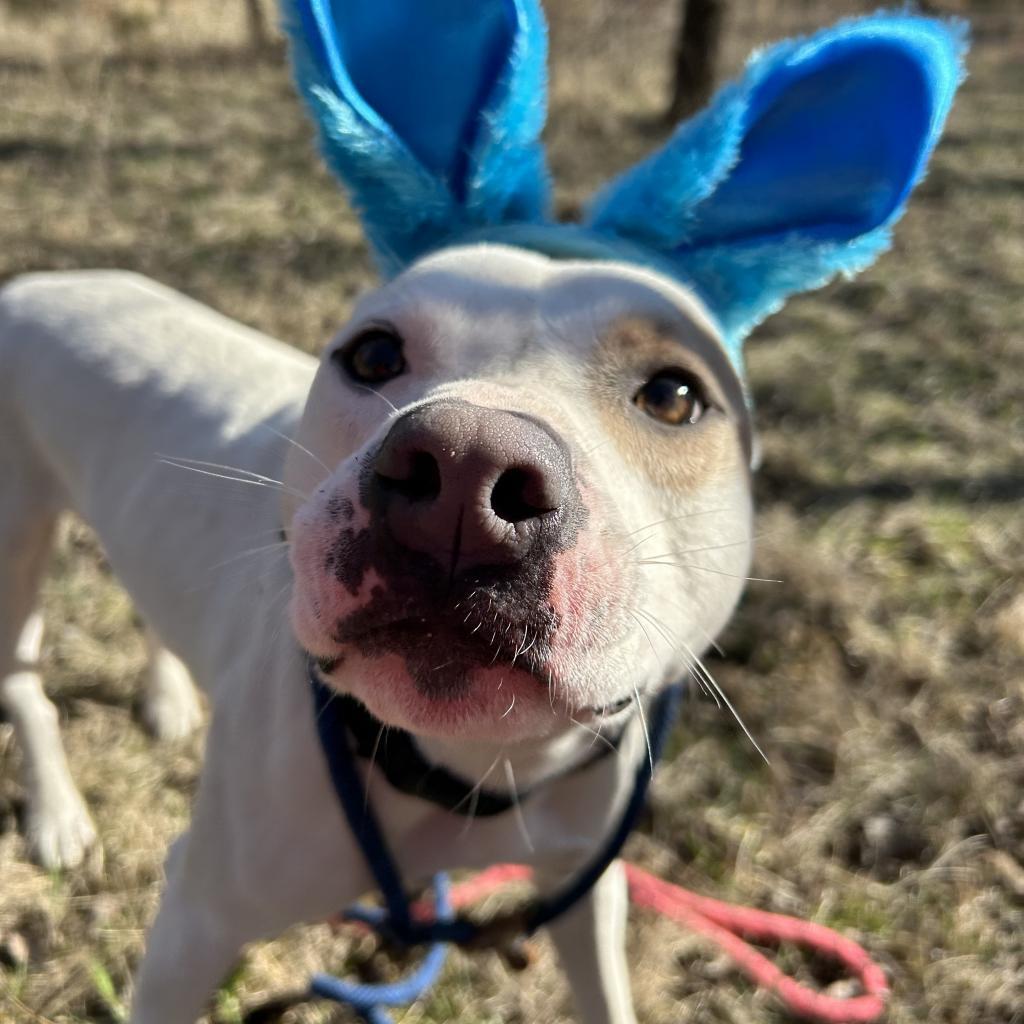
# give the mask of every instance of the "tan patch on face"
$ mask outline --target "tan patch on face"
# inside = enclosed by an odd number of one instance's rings
[[[656,486],[678,493],[691,492],[713,480],[749,470],[749,424],[740,383],[717,339],[708,329],[683,317],[674,320],[633,317],[616,321],[605,329],[591,358],[589,378],[604,428],[628,464],[644,472]],[[708,405],[697,423],[669,426],[647,415],[632,401],[638,389],[660,370],[681,369],[699,379]]]

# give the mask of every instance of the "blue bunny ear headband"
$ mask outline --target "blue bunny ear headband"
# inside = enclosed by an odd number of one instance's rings
[[[753,55],[740,78],[721,89],[706,109],[679,126],[664,146],[605,186],[593,200],[581,225],[558,224],[550,218],[550,179],[540,138],[546,114],[546,25],[537,0],[282,0],[297,83],[314,116],[326,161],[347,188],[383,274],[390,277],[424,254],[452,244],[489,240],[568,257],[624,260],[658,269],[694,290],[718,321],[729,356],[742,374],[742,339],[791,294],[821,287],[838,273],[855,274],[888,248],[891,232],[941,133],[963,70],[967,26],[903,14],[879,14],[842,23],[804,39],[786,40]]]

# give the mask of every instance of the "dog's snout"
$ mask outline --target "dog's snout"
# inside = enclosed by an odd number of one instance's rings
[[[460,401],[438,401],[418,408],[402,416],[391,429],[372,462],[368,484],[375,517],[401,547],[437,554],[454,548],[463,565],[514,561],[523,558],[547,521],[556,524],[575,503],[571,461],[564,443],[540,422],[520,413],[482,407]]]

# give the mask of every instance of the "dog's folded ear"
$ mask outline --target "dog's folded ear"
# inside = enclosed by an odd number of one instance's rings
[[[844,23],[808,38],[784,42],[753,56],[740,80],[723,88],[706,110],[680,126],[665,146],[599,192],[589,214],[589,227],[657,251],[697,289],[718,319],[737,356],[742,336],[792,294],[821,286],[838,272],[854,273],[866,267],[888,246],[890,226],[896,221],[936,142],[960,80],[966,32],[963,25],[910,16],[882,14]]]
[[[545,120],[546,72],[546,28],[535,0],[282,0],[297,82],[314,115],[326,161],[346,185],[383,272],[389,275],[455,235],[505,222],[533,222],[545,219],[549,200],[549,181],[539,137]]]

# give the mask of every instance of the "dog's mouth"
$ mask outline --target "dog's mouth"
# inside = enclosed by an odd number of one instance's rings
[[[592,719],[606,721],[618,718],[635,706],[635,699],[633,695],[628,695],[610,703],[599,706],[587,706],[581,709],[582,714]],[[334,655],[314,657],[314,660],[322,677],[329,677],[342,666],[345,657],[340,653]],[[384,627],[380,630],[382,643],[389,630],[393,628],[404,627],[408,624],[402,623],[392,627]],[[443,669],[443,665],[438,667]]]
[[[336,625],[332,639],[338,646],[338,653],[319,659],[321,670],[330,675],[341,665],[346,650],[353,649],[367,659],[391,655],[401,657],[416,688],[425,696],[442,698],[456,696],[464,690],[474,669],[513,669],[534,678],[541,688],[553,685],[550,664],[552,642],[558,627],[557,615],[549,605],[524,605],[511,609],[487,592],[481,592],[429,610],[418,601],[396,597],[372,602],[368,607],[356,611]]]
[[[459,608],[449,615],[427,614],[408,615],[386,622],[365,623],[362,616],[353,616],[335,631],[334,640],[340,647],[336,653],[314,658],[322,675],[329,677],[344,666],[346,648],[353,648],[361,655],[369,658],[393,655],[403,658],[411,678],[422,696],[439,699],[458,697],[466,690],[473,669],[512,670],[533,678],[540,693],[549,691],[555,682],[548,662],[555,625],[550,622],[550,613],[510,620],[493,613],[471,612]],[[630,694],[606,704],[580,707],[578,713],[594,720],[609,720],[619,717],[635,705],[634,695]]]
[[[361,700],[377,717],[391,725],[436,736],[539,737],[580,724],[605,722],[627,714],[635,699],[603,684],[598,669],[603,650],[622,628],[617,615],[617,592],[592,567],[602,568],[608,559],[600,538],[587,534],[570,546],[557,546],[540,537],[524,552],[491,551],[494,561],[478,562],[485,538],[469,554],[456,542],[448,554],[403,548],[375,519],[361,531],[320,523],[312,510],[307,537],[298,530],[292,561],[297,574],[292,616],[297,640],[317,658],[324,682]],[[613,671],[634,670],[618,656]]]

